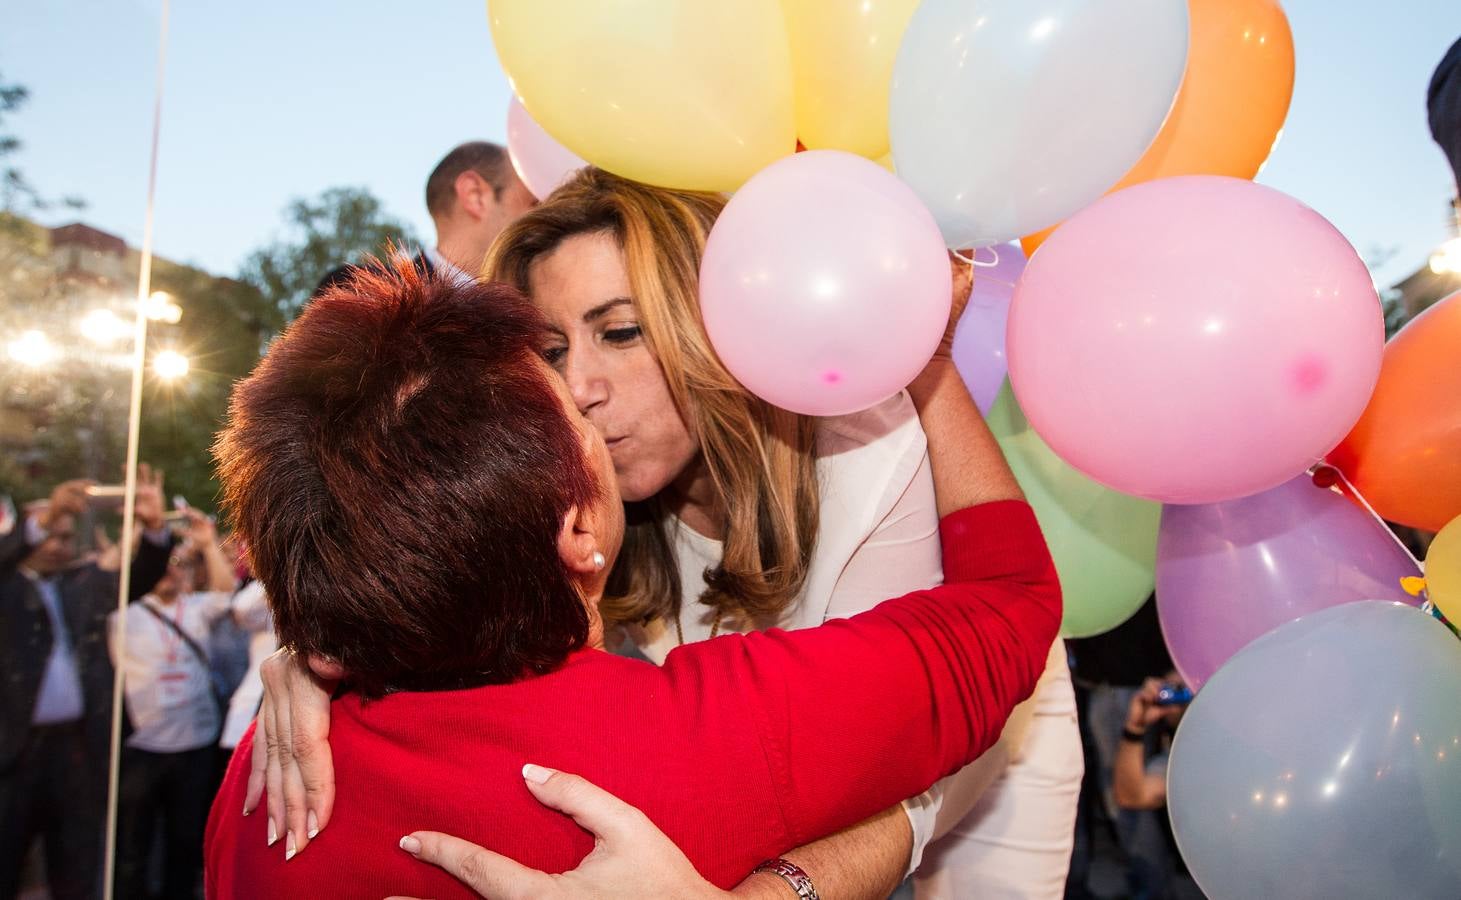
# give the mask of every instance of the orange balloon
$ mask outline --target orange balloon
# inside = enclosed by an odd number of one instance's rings
[[[1112,190],[1165,177],[1198,174],[1224,175],[1252,180],[1267,159],[1286,119],[1293,91],[1295,64],[1294,46],[1289,23],[1277,0],[1189,0],[1190,42],[1185,77],[1169,117],[1145,155]],[[1056,227],[1022,238],[1022,249],[1031,255]]]
[[[1379,514],[1388,520],[1435,532],[1461,514],[1461,361],[1461,292],[1439,302],[1409,323],[1386,344],[1377,389],[1355,428],[1329,456]]]

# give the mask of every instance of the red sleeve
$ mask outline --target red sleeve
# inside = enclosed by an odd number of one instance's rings
[[[750,703],[793,847],[854,824],[915,794],[975,759],[996,742],[1012,707],[1032,694],[1062,618],[1058,583],[1045,542],[1028,504],[1005,500],[959,511],[940,522],[946,584],[884,603],[863,614],[793,633],[777,630],[728,637],[680,648],[669,655],[663,669],[684,699],[710,709],[727,702]]]

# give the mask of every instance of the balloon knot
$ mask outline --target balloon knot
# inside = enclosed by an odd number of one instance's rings
[[[1400,585],[1407,594],[1414,597],[1419,597],[1426,587],[1426,582],[1425,578],[1414,576],[1400,578]]]
[[[1319,465],[1314,470],[1312,477],[1313,483],[1318,487],[1326,489],[1331,488],[1338,484],[1339,480],[1339,475],[1338,470],[1331,466],[1325,465]]]

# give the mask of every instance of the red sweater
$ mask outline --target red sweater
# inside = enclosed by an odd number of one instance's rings
[[[333,703],[330,735],[338,796],[331,823],[300,855],[286,864],[283,841],[266,848],[267,815],[241,816],[253,733],[240,742],[210,817],[206,837],[206,879],[209,898],[383,897],[394,894],[442,898],[475,896],[454,879],[398,850],[398,838],[414,830],[446,831],[550,873],[574,868],[592,846],[591,837],[567,817],[540,806],[523,785],[520,769],[529,762],[579,774],[644,811],[714,884],[731,888],[758,863],[883,811],[972,761],[995,742],[1012,707],[1032,693],[1061,620],[1059,590],[1051,560],[1030,508],[1020,502],[999,502],[959,511],[941,522],[946,584],[816,628],[726,636],[676,649],[660,667],[594,650],[579,651],[552,674],[471,690],[396,694],[368,703],[349,695]]]

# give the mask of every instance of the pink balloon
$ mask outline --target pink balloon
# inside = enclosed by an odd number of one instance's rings
[[[844,414],[872,406],[895,394],[917,375],[936,348],[947,324],[952,287],[949,262],[938,226],[908,186],[877,164],[846,152],[822,150],[795,154],[766,167],[737,192],[721,214],[708,239],[700,274],[701,309],[711,343],[731,373],[749,390],[773,404],[803,414],[826,416]]]
[[[512,164],[519,177],[537,199],[544,199],[575,171],[587,165],[585,161],[560,144],[533,119],[514,94],[509,103],[507,133],[507,147]]]
[[[1325,218],[1280,192],[1247,181],[1215,176],[1188,176],[1145,183],[1111,194],[1070,219],[1053,233],[1027,266],[1012,303],[1007,341],[1011,384],[1034,429],[1071,465],[1115,490],[1170,503],[1208,503],[1244,497],[1276,486],[1304,471],[1340,442],[1360,416],[1377,382],[1384,337],[1381,309],[1370,275],[1349,243]]]

